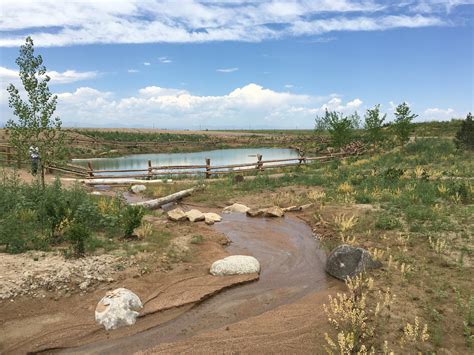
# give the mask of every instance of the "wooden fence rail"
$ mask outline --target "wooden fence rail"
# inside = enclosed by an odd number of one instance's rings
[[[341,158],[346,156],[360,153],[352,153],[342,152],[314,157],[308,157],[302,156],[291,158],[267,160],[263,160],[262,154],[257,154],[257,161],[250,163],[223,165],[211,165],[211,159],[206,157],[204,165],[179,165],[153,166],[149,159],[147,168],[137,169],[94,169],[91,162],[88,162],[88,169],[87,171],[89,179],[99,179],[146,178],[151,179],[158,176],[175,175],[204,175],[207,179],[214,175],[219,175],[237,173],[242,173],[256,171],[263,171],[267,169],[275,169],[293,166],[300,166],[312,161],[323,161]],[[129,174],[117,174],[119,173],[131,173]]]

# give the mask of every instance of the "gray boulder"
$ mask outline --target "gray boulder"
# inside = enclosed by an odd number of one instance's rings
[[[368,251],[362,248],[353,247],[349,245],[344,244],[335,248],[330,254],[327,259],[326,268],[326,272],[337,279],[345,280],[349,277],[353,277],[364,271],[380,267],[383,265],[378,261],[373,259]]]

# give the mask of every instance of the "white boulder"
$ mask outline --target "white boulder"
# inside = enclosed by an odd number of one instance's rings
[[[233,203],[235,204],[225,207],[223,210],[224,213],[230,213],[234,212],[241,213],[246,213],[250,208],[242,204],[237,203]]]
[[[95,316],[96,322],[104,326],[106,330],[116,329],[123,326],[127,326],[135,324],[136,319],[139,314],[138,312],[143,306],[138,296],[128,289],[123,288],[119,288],[112,291],[107,292],[105,296],[100,301],[96,307],[95,312]]]
[[[260,273],[260,264],[257,259],[251,256],[237,255],[233,255],[220,260],[215,261],[212,265],[210,269],[210,273],[215,276],[235,275],[256,273]]]
[[[146,190],[146,186],[144,185],[134,185],[131,187],[131,191],[136,194],[140,193]]]

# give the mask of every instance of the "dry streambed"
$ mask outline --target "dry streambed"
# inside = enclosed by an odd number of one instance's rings
[[[224,291],[175,318],[140,333],[125,337],[102,341],[64,351],[76,353],[129,353],[168,343],[173,343],[185,340],[199,333],[212,331],[264,313],[281,306],[290,304],[309,294],[326,289],[331,282],[324,272],[325,255],[314,238],[310,228],[300,220],[290,217],[278,219],[259,219],[249,218],[245,214],[233,213],[224,216],[223,221],[215,225],[216,229],[226,235],[233,242],[227,249],[230,254],[245,254],[255,256],[260,262],[262,269],[259,281]]]

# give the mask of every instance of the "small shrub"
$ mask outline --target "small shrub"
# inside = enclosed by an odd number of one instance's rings
[[[81,223],[74,223],[69,226],[66,232],[66,236],[70,243],[73,255],[79,257],[84,255],[86,251],[86,244],[91,237],[91,232],[86,226]]]
[[[376,228],[384,230],[392,230],[397,228],[400,227],[400,223],[398,219],[395,217],[391,216],[387,214],[382,214],[377,217],[375,225]]]
[[[193,244],[202,244],[204,240],[204,237],[201,235],[194,235],[191,239],[190,243]]]
[[[141,225],[141,221],[145,213],[144,209],[142,207],[132,206],[125,206],[121,214],[121,224],[122,230],[124,237],[129,237],[133,235],[134,229]]]

